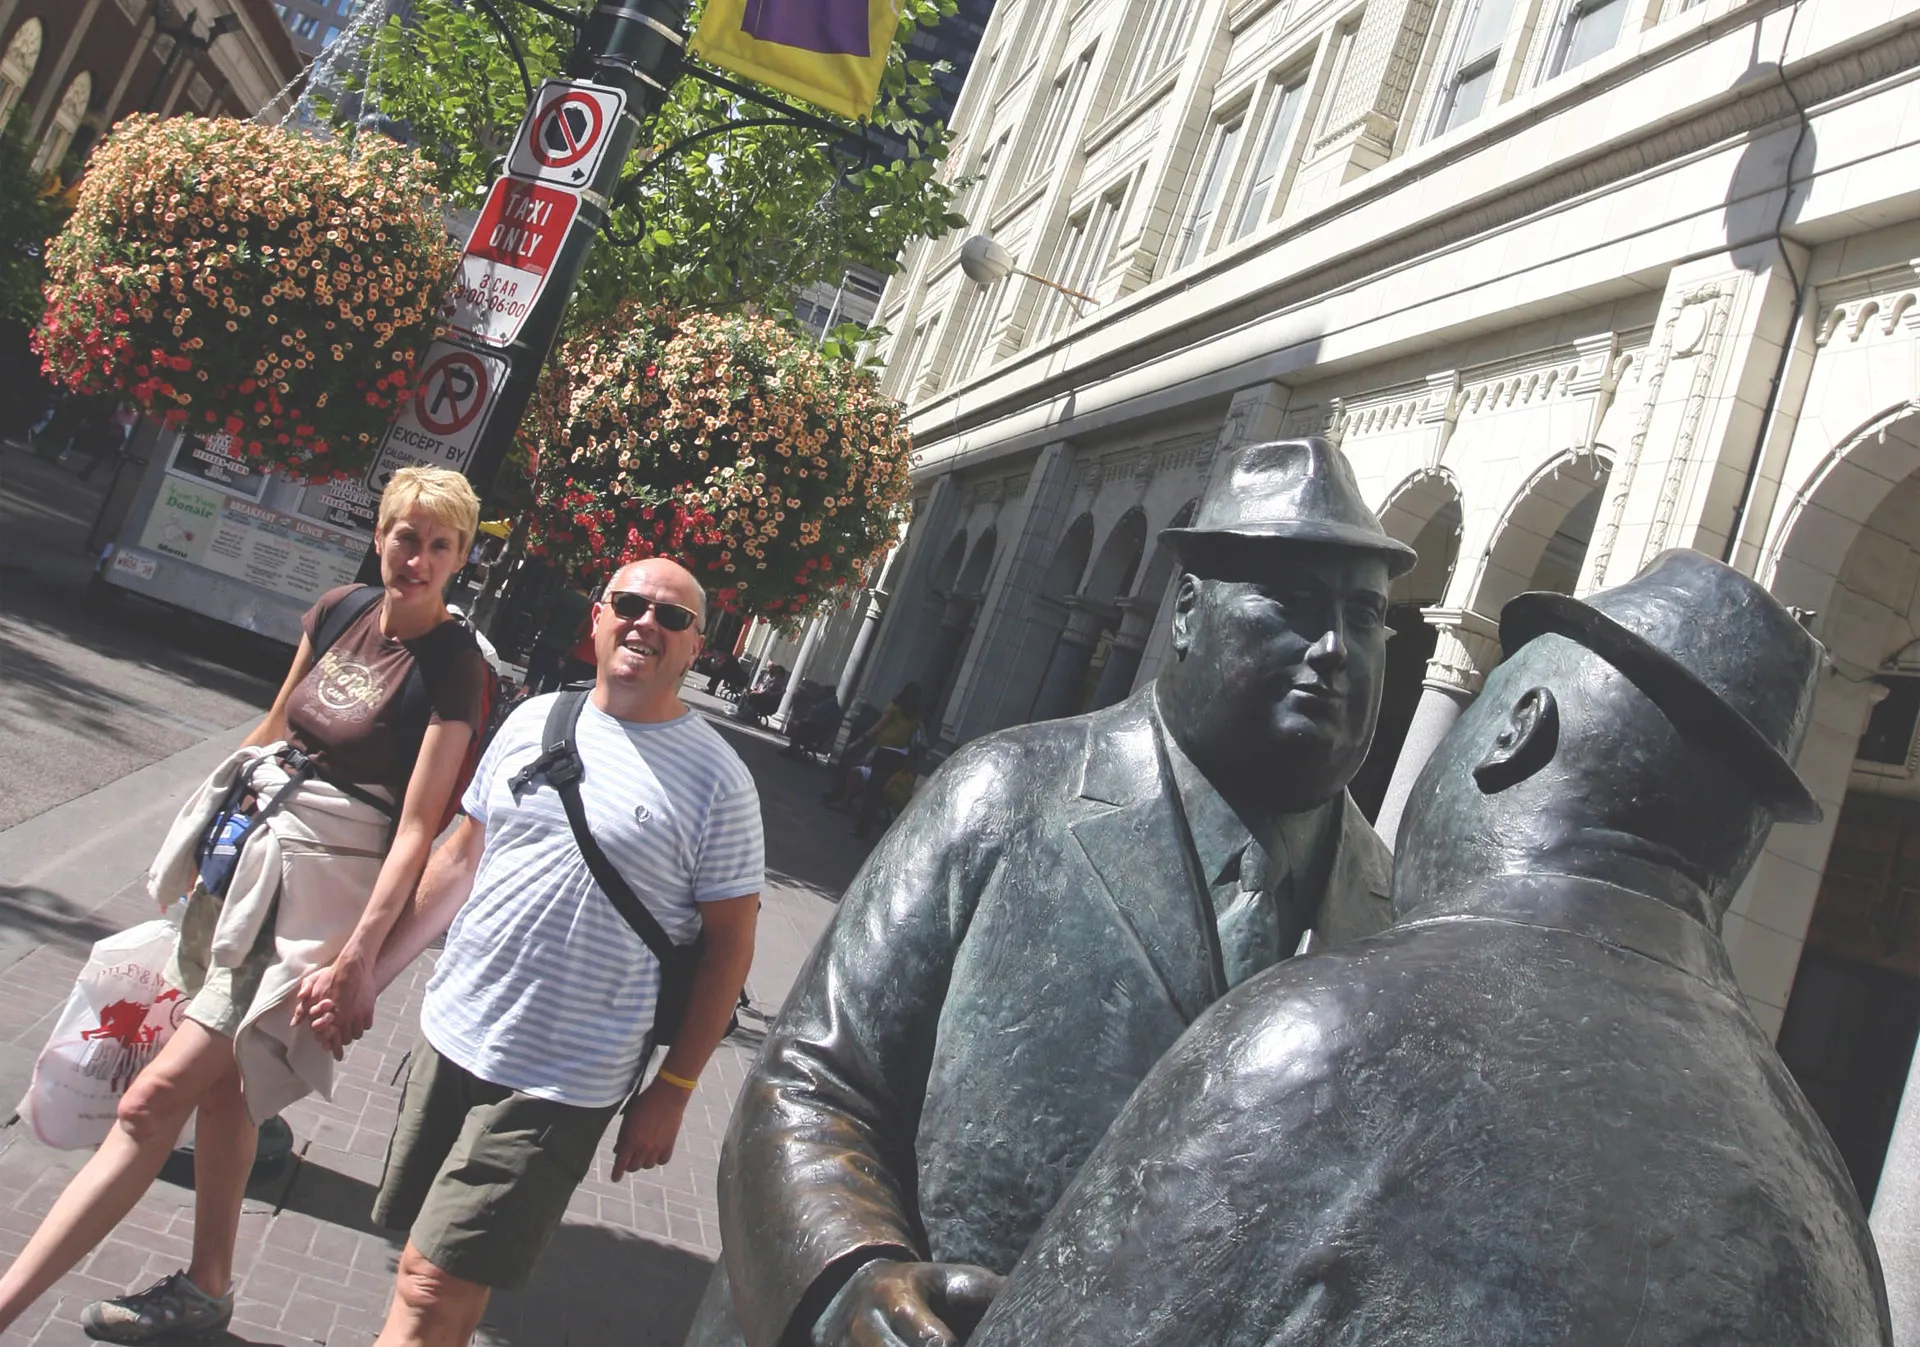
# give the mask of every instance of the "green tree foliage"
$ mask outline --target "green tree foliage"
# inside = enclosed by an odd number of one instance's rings
[[[42,289],[46,274],[46,254],[48,241],[60,232],[71,207],[58,193],[58,182],[31,170],[32,149],[15,133],[0,133],[0,324],[22,336],[38,320],[44,305]]]
[[[681,78],[635,154],[611,230],[626,246],[603,237],[593,252],[572,310],[574,323],[605,316],[630,297],[683,310],[783,309],[810,282],[835,282],[851,263],[891,272],[902,245],[963,223],[947,209],[952,190],[933,176],[947,150],[947,129],[927,119],[935,91],[929,64],[906,59],[904,41],[914,30],[954,12],[954,0],[904,0],[896,42],[872,123],[876,151],[863,166],[857,129],[836,138],[819,129],[756,126],[715,135],[660,158],[675,142],[708,128],[772,114],[689,75]],[[416,0],[410,22],[391,21],[376,35],[362,72],[368,108],[407,127],[437,166],[437,183],[454,205],[478,205],[525,109],[525,92],[509,46],[482,9],[450,0]],[[569,25],[509,0],[493,4],[515,34],[534,83],[559,73],[573,37]],[[905,151],[890,159],[877,151],[882,133]]]

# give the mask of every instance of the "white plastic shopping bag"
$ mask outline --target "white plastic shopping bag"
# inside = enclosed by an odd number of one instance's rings
[[[59,1149],[91,1148],[103,1142],[113,1124],[119,1102],[134,1077],[159,1051],[182,1019],[187,999],[163,979],[178,931],[170,921],[158,918],[97,941],[37,1062],[29,1088],[17,1111],[43,1143]]]

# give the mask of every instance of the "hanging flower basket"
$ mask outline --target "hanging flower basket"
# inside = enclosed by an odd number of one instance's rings
[[[551,364],[522,433],[533,473],[535,504],[528,521],[530,550],[553,559],[584,580],[600,580],[625,561],[660,554],[681,560],[707,585],[714,606],[786,622],[851,597],[898,534],[908,498],[911,443],[895,404],[880,394],[871,375],[821,351],[770,320],[753,316],[648,312],[629,307],[571,341]]]
[[[234,449],[300,479],[317,480],[363,472],[438,325],[438,309],[458,258],[442,225],[440,203],[414,153],[389,144],[350,153],[331,141],[238,120],[142,116],[122,120],[91,158],[72,218],[50,248],[46,311],[34,340],[48,375],[80,393],[116,392],[172,425],[232,435]]]

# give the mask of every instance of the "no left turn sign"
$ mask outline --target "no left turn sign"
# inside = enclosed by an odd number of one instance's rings
[[[521,178],[580,188],[592,181],[624,107],[625,95],[618,89],[581,82],[549,81],[543,86],[519,132],[508,160],[508,173]]]

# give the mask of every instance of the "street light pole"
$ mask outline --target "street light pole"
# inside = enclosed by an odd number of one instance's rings
[[[578,214],[566,236],[540,296],[512,345],[491,352],[507,358],[511,368],[466,473],[483,501],[497,478],[561,327],[567,307],[593,245],[611,211],[612,200],[643,122],[660,108],[680,70],[684,46],[684,0],[602,0],[585,16],[565,71],[570,77],[620,89],[626,96],[625,112],[608,132],[608,147],[591,182],[581,189]]]

